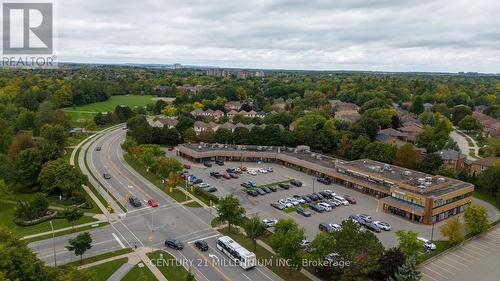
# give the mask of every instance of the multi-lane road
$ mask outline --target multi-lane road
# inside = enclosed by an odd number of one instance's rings
[[[210,225],[213,216],[210,211],[202,208],[187,208],[175,201],[131,168],[124,160],[121,145],[125,137],[126,130],[118,128],[95,135],[93,140],[86,143],[82,148],[80,155],[79,164],[84,163],[83,157],[86,157],[89,168],[103,187],[117,199],[121,200],[127,211],[120,219],[113,221],[111,225],[90,231],[93,239],[93,248],[87,252],[85,256],[92,256],[126,247],[152,247],[156,249],[164,249],[164,240],[171,238],[179,239],[184,242],[185,248],[181,251],[169,250],[178,260],[188,265],[198,280],[281,280],[278,276],[265,267],[259,266],[246,271],[232,264],[228,258],[216,249],[216,240],[221,234],[213,229]],[[58,264],[79,259],[65,248],[68,243],[68,239],[77,235],[67,235],[56,238],[53,242],[51,239],[32,243],[28,245],[37,253],[38,257],[48,264],[53,264],[53,243],[54,243]],[[125,195],[134,195],[144,202],[150,197],[159,203],[159,208],[151,208],[143,204],[141,208],[136,208],[125,202]],[[193,242],[200,239],[205,240],[211,248],[205,252],[201,252],[194,248]],[[109,173],[112,177],[107,180],[102,177],[102,173]],[[100,192],[104,193],[103,189],[97,188]],[[103,194],[106,198],[110,198],[108,194]],[[95,149],[101,147],[100,152]]]

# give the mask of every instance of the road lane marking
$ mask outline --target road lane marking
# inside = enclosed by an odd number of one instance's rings
[[[117,236],[115,233],[112,233],[112,235],[122,248],[126,248],[124,244],[122,242]]]
[[[207,264],[220,274],[222,278],[226,280],[231,281],[231,277],[230,279],[219,267],[215,266],[214,266],[212,262],[207,260],[207,258],[196,250],[192,244],[188,244],[196,254],[202,258],[206,263]],[[181,255],[183,254],[181,253],[180,253]],[[196,266],[195,268],[197,268]]]
[[[251,281],[253,279],[251,279],[244,273],[242,273],[243,276],[247,278],[247,279]]]
[[[256,266],[257,271],[258,271],[267,278],[272,281],[273,281],[275,280],[271,278],[266,274],[258,267]]]
[[[194,243],[195,241],[202,240],[210,239],[211,238],[221,236],[220,232],[219,234],[217,234],[205,237],[200,238],[187,242],[188,243]]]

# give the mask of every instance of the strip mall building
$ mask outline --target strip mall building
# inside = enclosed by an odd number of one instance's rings
[[[182,144],[178,146],[177,153],[181,156],[195,162],[212,161],[216,159],[228,161],[255,162],[274,162],[312,175],[330,177],[333,183],[345,186],[376,197],[385,211],[405,218],[413,222],[428,224],[432,224],[462,212],[471,202],[474,185],[454,179],[440,176],[434,176],[400,167],[366,159],[351,161],[344,161],[308,151],[307,147],[288,148],[278,147],[207,144]]]

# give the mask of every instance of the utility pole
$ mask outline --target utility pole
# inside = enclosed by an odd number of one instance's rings
[[[313,180],[312,184],[313,188],[313,193],[315,193],[315,178],[313,175]]]
[[[56,257],[55,240],[55,235],[52,221],[50,220],[49,222],[51,227],[52,233],[53,250],[54,264],[55,268],[57,265]]]

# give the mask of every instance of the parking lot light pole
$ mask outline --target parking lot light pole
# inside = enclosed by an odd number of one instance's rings
[[[312,184],[313,188],[313,193],[315,193],[315,178],[313,175],[313,179],[311,180],[313,180]]]
[[[54,261],[54,265],[56,268],[57,264],[56,259],[55,240],[55,235],[52,221],[50,220],[49,222],[51,227],[52,233],[53,250]]]

